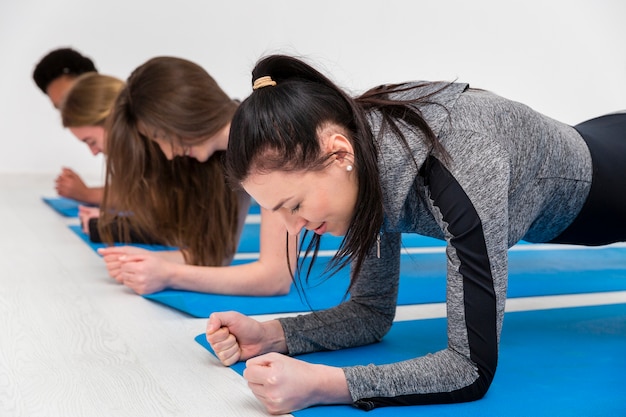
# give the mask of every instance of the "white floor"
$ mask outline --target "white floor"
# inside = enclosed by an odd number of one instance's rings
[[[54,196],[52,176],[28,175],[0,175],[0,416],[90,416],[218,416],[222,417],[237,416],[253,417],[267,415],[236,373],[222,366],[192,339],[204,331],[206,320],[191,318],[138,296],[110,279],[100,258],[66,227],[75,220],[62,218],[41,201],[41,196]],[[601,294],[510,299],[507,305],[508,311],[515,311],[585,305],[626,303],[626,291]],[[397,320],[445,316],[445,306],[441,304],[399,307]],[[258,316],[265,320],[274,316]]]

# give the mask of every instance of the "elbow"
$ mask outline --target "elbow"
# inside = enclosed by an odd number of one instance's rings
[[[394,315],[386,314],[382,316],[382,319],[376,328],[371,331],[375,331],[374,337],[380,342],[387,333],[388,333],[391,328],[393,323]]]
[[[475,384],[475,394],[476,400],[483,398],[488,391],[493,381],[495,374],[497,366],[497,360],[493,360],[495,361],[487,367],[479,370],[479,378]]]
[[[275,285],[274,285],[269,288],[267,288],[267,293],[262,295],[271,296],[277,296],[286,295],[290,292],[291,288],[291,283],[290,281],[288,282],[276,282]]]
[[[481,376],[479,379],[469,386],[462,389],[456,392],[452,393],[453,402],[469,402],[476,401],[481,399],[485,396],[489,389],[492,381],[492,379]]]
[[[291,277],[288,273],[286,274],[279,272],[274,273],[267,273],[264,279],[263,285],[257,286],[257,293],[254,295],[263,296],[278,296],[287,295],[291,290],[292,286],[292,282]]]
[[[292,285],[291,281],[287,281],[279,284],[274,295],[286,295],[291,291]]]
[[[389,331],[391,329],[395,315],[395,308],[388,309],[386,308],[376,308],[376,307],[363,304],[357,302],[355,304],[360,312],[360,317],[364,317],[366,318],[363,322],[363,331],[368,333],[368,339],[372,342],[380,342]]]
[[[478,378],[470,385],[460,390],[453,394],[453,402],[468,402],[480,400],[486,395],[490,387],[494,377],[496,368],[496,364],[494,363],[486,368],[483,366],[479,365],[478,370]]]

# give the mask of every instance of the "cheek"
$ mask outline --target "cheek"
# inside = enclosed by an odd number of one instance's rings
[[[216,150],[214,145],[210,142],[206,142],[206,143],[193,147],[193,151],[196,155],[196,159],[197,159],[201,162],[205,162],[211,158],[214,154]]]
[[[195,155],[196,159],[200,162],[205,162],[209,160],[213,155],[215,151],[211,148],[207,149],[194,149],[192,150],[198,153]]]
[[[342,189],[343,184],[336,184],[336,187],[328,189],[326,193],[318,198],[318,207],[326,212],[331,216],[337,220],[345,221],[351,218],[354,211],[356,202],[352,195],[351,190],[347,189],[342,192],[337,192],[338,189]]]

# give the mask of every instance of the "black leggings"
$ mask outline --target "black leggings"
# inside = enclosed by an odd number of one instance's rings
[[[554,239],[550,243],[563,243],[587,245],[600,245],[626,241],[626,113],[616,113],[595,118],[574,126],[588,145],[591,154],[593,169],[592,183],[589,195],[580,213],[568,228]]]

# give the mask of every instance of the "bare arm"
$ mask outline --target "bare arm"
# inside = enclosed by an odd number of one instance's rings
[[[288,269],[286,249],[286,230],[284,224],[276,214],[263,210],[261,215],[260,252],[258,260],[244,264],[219,267],[210,267],[187,265],[181,262],[182,256],[181,252],[166,252],[120,253],[118,248],[109,248],[99,251],[105,258],[110,273],[117,281],[125,284],[140,294],[153,293],[167,288],[219,294],[246,295],[271,295],[286,294],[291,288],[291,276]],[[291,263],[295,265],[297,236],[289,236]]]
[[[181,289],[220,294],[251,295],[271,295],[284,294],[288,292],[292,282],[287,263],[286,244],[286,237],[287,233],[283,222],[277,215],[262,209],[260,235],[260,252],[258,260],[244,264],[221,267],[203,267],[187,265],[179,265],[171,270],[168,288]],[[291,264],[295,265],[296,242],[297,236],[289,236],[289,252],[292,257]]]
[[[80,177],[79,175],[69,168],[63,168],[61,173],[57,178],[55,187],[59,195],[63,197],[69,198],[88,204],[99,206],[102,202],[104,191],[104,187],[88,187]]]
[[[86,203],[99,206],[102,202],[104,194],[104,187],[88,187],[85,191],[84,197],[79,201],[83,201]]]

